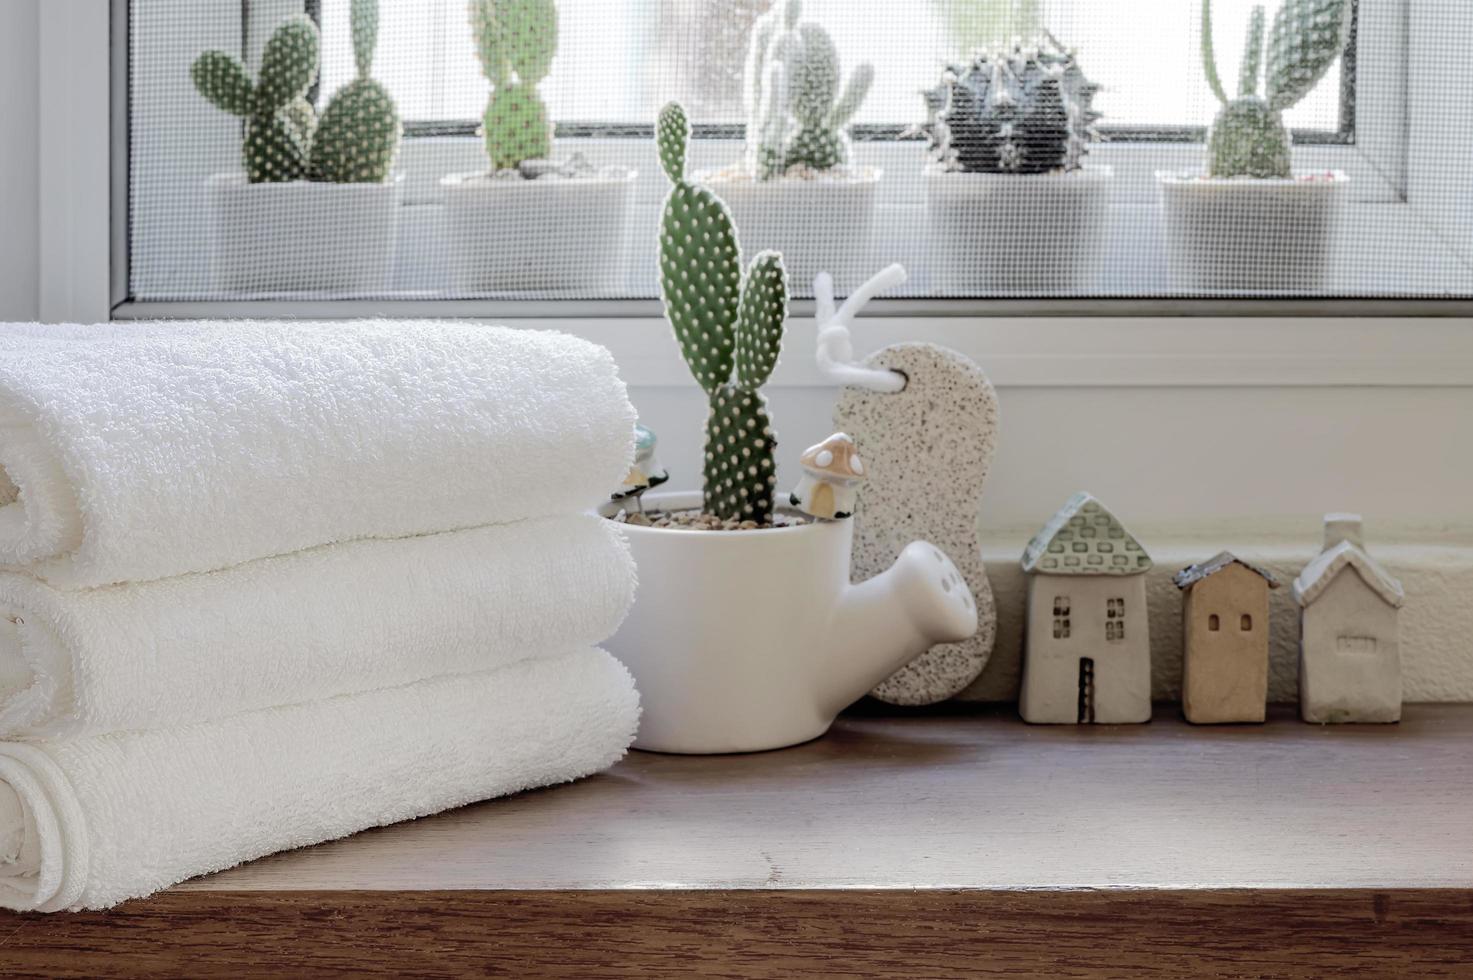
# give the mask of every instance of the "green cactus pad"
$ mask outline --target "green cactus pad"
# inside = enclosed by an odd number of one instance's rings
[[[1262,70],[1263,51],[1266,15],[1264,7],[1260,5],[1253,8],[1248,29],[1247,40],[1240,67],[1238,96],[1244,98],[1257,95],[1259,90],[1259,77]]]
[[[248,179],[252,183],[286,182],[300,179],[306,174],[309,148],[296,125],[284,110],[270,115],[254,115],[247,121],[243,150]]]
[[[402,128],[394,101],[378,82],[361,77],[345,86],[335,94],[319,121],[312,141],[308,176],[309,180],[339,183],[381,183],[388,178],[400,143]]]
[[[350,15],[350,27],[357,71],[360,78],[366,78],[370,75],[377,42],[379,22],[379,9],[377,0],[352,0]]]
[[[727,384],[719,387],[712,395],[706,429],[706,448],[704,502],[705,510],[725,520],[750,520],[765,524],[772,519],[776,473],[774,464],[776,441],[765,399],[758,391]]]
[[[485,145],[493,170],[513,169],[526,160],[547,158],[551,156],[553,131],[543,102],[535,90],[517,83],[508,83],[495,90],[483,119],[483,133]]]
[[[1274,19],[1268,46],[1267,96],[1269,105],[1275,110],[1283,111],[1297,104],[1318,84],[1345,48],[1349,22],[1350,0],[1284,0]]]
[[[1258,97],[1250,97],[1232,101],[1222,110],[1212,126],[1208,141],[1209,172],[1212,177],[1249,176],[1259,178],[1287,178],[1291,176],[1291,139],[1279,113],[1272,110]]]
[[[738,313],[735,343],[735,379],[740,388],[755,390],[767,382],[779,358],[787,314],[787,282],[781,254],[765,250],[752,261],[742,288]]]
[[[265,47],[255,93],[255,112],[259,115],[270,115],[306,93],[318,75],[319,37],[315,24],[303,14],[286,19],[275,31]]]
[[[231,114],[244,117],[250,115],[254,109],[254,85],[239,60],[223,51],[211,50],[200,54],[191,66],[191,78],[198,92],[217,107]]]
[[[293,100],[283,111],[289,123],[294,129],[298,140],[305,146],[310,146],[316,131],[318,120],[316,110],[304,96]]]
[[[691,129],[683,107],[677,103],[670,103],[663,108],[657,120],[656,133],[657,152],[662,168],[671,182],[676,183],[684,181],[686,173],[686,151]]]
[[[735,346],[734,325],[737,318],[741,280],[741,259],[736,230],[724,203],[707,188],[683,183],[674,186],[664,208],[660,239],[661,291],[666,313],[694,377],[709,394],[731,377]]]
[[[801,40],[801,56],[794,60],[789,81],[791,115],[803,126],[814,127],[823,125],[836,105],[839,89],[839,60],[838,51],[828,33],[817,23],[805,23],[798,26],[798,35]]]
[[[848,142],[842,133],[835,129],[819,127],[802,129],[794,137],[787,149],[785,158],[781,162],[781,169],[785,171],[789,167],[802,165],[821,172],[841,165],[847,161],[849,154]],[[769,169],[776,170],[779,166],[774,162],[770,162]]]

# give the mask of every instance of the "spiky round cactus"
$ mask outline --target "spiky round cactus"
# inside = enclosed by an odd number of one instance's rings
[[[483,118],[483,138],[493,171],[517,168],[523,161],[551,156],[553,129],[537,86],[548,74],[557,49],[558,33],[557,9],[554,0],[470,0],[470,19],[482,70],[494,89]]]
[[[316,116],[304,97],[318,73],[319,41],[316,25],[302,14],[284,20],[265,45],[259,77],[253,84],[241,62],[222,50],[204,51],[191,65],[191,76],[198,91],[216,107],[246,119],[243,154],[247,177],[251,183],[292,181],[306,175]]]
[[[837,50],[826,29],[813,22],[801,23],[801,0],[783,0],[755,23],[746,66],[747,134],[747,166],[760,179],[771,179],[798,165],[822,172],[847,164],[850,156],[849,141],[843,130],[861,107],[875,76],[871,64],[859,64],[841,93],[841,67]]]
[[[1259,95],[1259,76],[1264,66],[1265,9],[1260,6],[1253,9],[1240,74],[1238,95],[1230,99],[1221,81],[1215,60],[1211,0],[1202,0],[1202,50],[1204,70],[1210,88],[1222,106],[1208,136],[1209,175],[1217,177],[1291,178],[1291,137],[1283,120],[1283,113],[1302,100],[1327,73],[1346,45],[1352,11],[1349,0],[1286,0],[1277,11],[1267,43],[1266,94]]]
[[[339,183],[381,183],[388,179],[401,142],[402,126],[395,102],[384,87],[369,77],[378,35],[378,0],[352,0],[350,18],[357,77],[334,94],[316,125],[309,159],[308,176],[310,180]]]
[[[1099,87],[1087,79],[1072,52],[1048,35],[1040,43],[1013,43],[1009,48],[978,53],[969,64],[948,66],[939,86],[925,94],[929,119],[920,129],[929,136],[933,158],[947,170],[981,173],[1039,174],[1080,169],[1089,144],[1097,135],[1094,127],[1101,114],[1092,107]]]
[[[778,361],[787,313],[787,283],[781,254],[769,251],[757,255],[744,275],[737,233],[725,204],[708,188],[691,182],[685,177],[690,126],[682,107],[674,102],[662,109],[655,131],[660,164],[673,185],[663,209],[660,237],[660,282],[665,311],[689,368],[709,398],[704,465],[704,504],[706,511],[726,520],[771,521],[776,483],[775,435],[761,390]]]

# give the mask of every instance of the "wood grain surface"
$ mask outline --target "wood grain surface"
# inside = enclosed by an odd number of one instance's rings
[[[172,892],[108,913],[10,919],[0,933],[0,969],[6,977],[210,977],[374,975],[423,977],[506,976],[789,978],[797,975],[836,978],[989,976],[1015,978],[1467,978],[1473,965],[1473,904],[1465,892],[1175,892],[765,891],[508,892]]]
[[[1473,977],[1473,706],[1413,706],[1400,726],[1306,727],[1277,709],[1266,727],[1189,727],[1163,707],[1152,725],[1115,728],[1025,727],[1007,710],[970,707],[906,716],[851,714],[826,739],[781,752],[719,759],[635,754],[608,774],[560,789],[529,793],[263,860],[103,913],[0,917],[0,976],[321,976],[352,972],[394,975],[829,977]]]

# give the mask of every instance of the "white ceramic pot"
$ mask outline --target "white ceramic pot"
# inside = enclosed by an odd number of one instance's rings
[[[821,271],[831,272],[840,291],[859,285],[872,274],[871,235],[881,170],[867,169],[850,177],[782,178],[764,181],[715,173],[698,173],[697,178],[726,202],[737,227],[743,255],[747,261],[765,249],[783,253],[791,293],[809,295],[814,278]]]
[[[1319,291],[1324,285],[1344,200],[1348,192],[1349,176],[1337,171],[1288,179],[1212,178],[1161,172],[1156,173],[1165,231],[1168,273],[1173,291],[1267,293]]]
[[[402,174],[382,184],[339,184],[302,181],[250,184],[244,174],[220,174],[207,179],[207,197],[211,220],[210,278],[215,291],[260,294],[291,293],[374,294],[388,291],[393,269],[403,184]]]
[[[673,753],[724,753],[775,749],[822,736],[840,710],[932,645],[969,638],[979,626],[975,602],[960,573],[939,549],[922,541],[910,545],[888,571],[858,586],[849,584],[853,522],[838,521],[775,529],[727,532],[664,529],[621,524],[638,567],[639,595],[630,616],[606,647],[632,671],[644,706],[636,748]],[[700,508],[700,493],[649,493],[643,498],[646,512]],[[620,503],[605,506],[606,516],[618,512]]]
[[[1113,170],[1102,165],[1065,173],[1033,175],[947,172],[931,166],[924,177],[933,251],[930,257],[937,291],[945,295],[1058,295],[1092,291],[1101,273]]]
[[[637,172],[620,168],[600,175],[565,179],[550,177],[533,180],[494,178],[481,174],[452,174],[439,181],[444,194],[444,215],[451,286],[461,295],[536,292],[617,294],[624,286],[627,219]]]

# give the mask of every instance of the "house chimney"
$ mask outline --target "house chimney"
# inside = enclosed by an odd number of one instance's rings
[[[1324,517],[1324,550],[1332,549],[1342,542],[1348,541],[1358,548],[1364,549],[1363,536],[1363,521],[1361,515],[1348,513],[1330,513]]]

